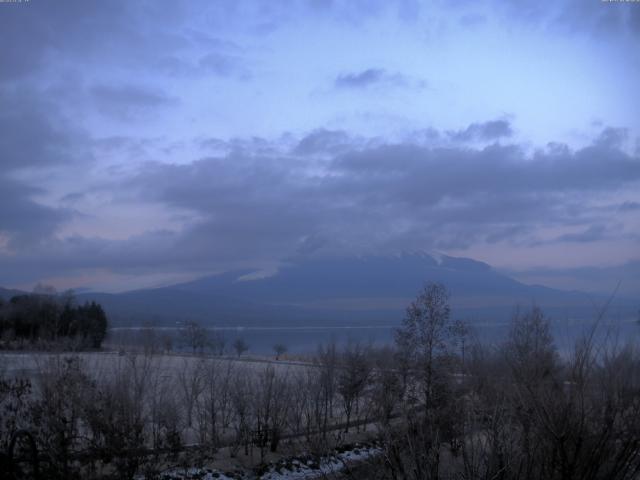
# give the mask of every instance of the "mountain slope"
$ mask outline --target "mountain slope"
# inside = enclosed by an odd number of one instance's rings
[[[504,321],[511,315],[516,305],[528,306],[535,302],[557,318],[586,318],[595,315],[594,303],[603,303],[604,299],[576,292],[567,292],[540,286],[526,285],[496,271],[487,264],[469,259],[421,254],[406,254],[392,257],[354,257],[334,259],[309,259],[291,262],[269,277],[247,280],[248,271],[230,272],[164,288],[133,291],[121,294],[80,294],[78,300],[93,299],[104,305],[115,324],[141,325],[146,322],[169,325],[190,319],[213,325],[236,326],[395,324],[401,319],[405,308],[425,282],[436,281],[444,283],[452,294],[451,301],[455,315],[483,321]],[[630,312],[632,303],[620,300],[614,308],[624,316]]]

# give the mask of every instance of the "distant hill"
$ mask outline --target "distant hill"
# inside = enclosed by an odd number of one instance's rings
[[[19,290],[13,289],[8,289],[0,287],[0,299],[5,300],[5,301],[10,299],[11,297],[26,293]]]
[[[229,272],[163,288],[137,290],[119,294],[83,293],[78,295],[79,301],[95,300],[104,306],[113,324],[138,325],[149,323],[160,325],[172,325],[185,320],[196,320],[205,324],[221,326],[259,326],[397,324],[403,316],[404,310],[425,282],[436,281],[444,283],[450,291],[454,315],[482,322],[502,322],[510,317],[516,305],[527,306],[536,303],[552,316],[560,318],[593,318],[596,310],[594,306],[605,302],[605,298],[578,292],[568,292],[535,285],[526,285],[498,272],[485,263],[466,258],[424,254],[406,254],[397,256],[352,257],[329,259],[308,259],[291,262],[272,276],[258,278],[249,271]],[[631,316],[637,307],[631,300],[617,299],[610,311],[617,315]]]

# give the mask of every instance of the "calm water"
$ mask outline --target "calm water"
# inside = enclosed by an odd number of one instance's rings
[[[310,353],[315,351],[319,345],[335,341],[340,347],[352,341],[380,346],[393,343],[394,333],[397,325],[366,327],[321,327],[317,326],[299,327],[276,327],[264,328],[254,327],[220,328],[208,330],[213,334],[222,336],[225,340],[227,350],[232,354],[232,343],[240,337],[249,345],[249,353],[262,355],[273,354],[273,345],[284,344],[290,353]],[[623,344],[631,342],[640,345],[640,325],[633,320],[602,322],[595,332],[595,339],[600,342]],[[566,320],[552,323],[552,329],[556,344],[561,353],[566,353],[572,349],[577,339],[592,329],[592,322]],[[111,329],[107,342],[112,345],[138,345],[144,343],[149,334],[149,329],[132,327]],[[503,341],[508,331],[508,324],[477,324],[472,327],[473,335],[484,343],[496,344]],[[174,350],[183,349],[179,328],[154,328],[157,341],[159,345],[163,336],[171,337]]]

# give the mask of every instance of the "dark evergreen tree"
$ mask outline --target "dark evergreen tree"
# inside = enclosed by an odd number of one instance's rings
[[[106,336],[108,323],[107,317],[102,307],[95,302],[87,303],[81,306],[74,305],[72,297],[61,298],[53,295],[30,294],[13,296],[8,303],[0,303],[0,338],[4,340],[3,346],[15,341],[33,343],[40,341],[51,342],[57,342],[65,338],[76,339],[78,348],[99,348]]]

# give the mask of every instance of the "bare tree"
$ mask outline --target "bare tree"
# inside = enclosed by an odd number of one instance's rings
[[[173,340],[172,335],[166,332],[162,334],[161,339],[163,349],[164,353],[170,353],[173,349]]]
[[[395,410],[402,405],[404,390],[401,375],[394,361],[396,357],[392,351],[386,351],[376,359],[376,364],[371,376],[371,399],[373,411],[375,417],[381,425],[382,429],[385,430],[389,428],[389,423]]]
[[[250,405],[250,399],[253,392],[249,380],[250,377],[245,368],[244,371],[239,371],[235,377],[231,387],[231,400],[234,416],[232,424],[233,424],[235,431],[234,439],[230,449],[232,458],[236,455],[240,447],[244,446],[244,451],[245,455],[249,455],[250,434],[251,430]]]
[[[286,423],[288,410],[290,404],[289,387],[286,374],[278,373],[272,365],[268,365],[265,369],[260,372],[254,387],[253,404],[253,412],[256,440],[260,449],[261,461],[264,461],[267,444],[272,452],[276,451]]]
[[[105,463],[111,463],[115,469],[119,477],[125,479],[133,479],[144,460],[145,432],[147,425],[147,419],[145,413],[145,395],[137,395],[140,377],[139,364],[132,356],[126,365],[114,372],[113,376],[103,381],[95,392],[95,396],[88,405],[86,415],[92,436],[92,448]]]
[[[45,474],[48,478],[70,478],[75,470],[73,466],[73,454],[82,448],[82,439],[80,435],[80,429],[83,417],[83,408],[87,403],[85,396],[90,395],[92,383],[80,358],[76,356],[52,357],[41,368],[39,389],[40,395],[33,403],[29,414],[40,449],[47,455]]]
[[[192,350],[192,353],[196,353],[197,351],[202,352],[208,343],[208,331],[196,321],[186,321],[180,331],[183,343]]]
[[[572,356],[567,362],[561,362],[553,344],[549,323],[539,308],[533,307],[529,312],[515,314],[508,341],[505,346],[505,356],[511,372],[509,397],[512,420],[509,426],[516,440],[517,449],[509,464],[525,478],[574,479],[632,479],[640,470],[640,435],[640,405],[637,401],[640,390],[640,356],[634,347],[621,348],[604,343],[595,348],[593,334],[589,334],[577,344]]]
[[[287,351],[287,346],[281,343],[280,343],[273,345],[273,349],[276,355],[276,360],[279,360],[281,356],[285,354]]]
[[[214,330],[211,334],[210,345],[214,355],[218,356],[222,356],[224,353],[226,345],[226,339],[224,335],[221,331]]]
[[[177,383],[180,389],[182,396],[182,400],[186,413],[186,421],[187,427],[191,428],[193,424],[193,413],[198,399],[205,387],[205,374],[206,368],[203,360],[193,361],[188,358],[183,358],[180,368],[177,373]]]
[[[139,330],[139,339],[138,343],[142,346],[144,354],[153,354],[157,353],[160,348],[160,339],[157,332],[155,327],[150,323],[146,323],[143,328]]]
[[[440,478],[442,443],[447,442],[454,445],[460,421],[457,411],[461,403],[456,401],[451,378],[452,357],[454,356],[452,326],[450,317],[449,294],[442,284],[428,283],[409,306],[401,328],[396,332],[397,358],[401,366],[400,373],[406,375],[404,383],[407,387],[399,406],[403,421],[397,426],[382,422],[383,453],[388,470],[393,478],[409,478],[417,480],[425,478]]]
[[[449,294],[443,284],[433,283],[428,283],[409,306],[401,328],[396,333],[396,345],[408,361],[417,376],[422,393],[420,400],[427,411],[438,399],[440,385],[443,381],[444,368],[450,356],[452,343],[449,298]]]
[[[197,404],[198,408],[198,419],[201,442],[211,444],[215,449],[219,445],[221,436],[229,426],[231,414],[232,414],[231,395],[232,380],[235,373],[232,361],[220,362],[208,362],[204,378],[204,388]]]
[[[334,401],[336,397],[337,379],[339,356],[337,346],[334,339],[325,346],[320,345],[318,349],[317,359],[316,360],[319,364],[318,390],[316,394],[316,401],[319,400],[321,404],[316,406],[315,413],[317,422],[322,422],[317,425],[323,441],[327,442],[327,435],[329,424],[334,414]]]
[[[370,349],[363,347],[358,343],[354,342],[349,342],[342,353],[342,363],[337,380],[337,390],[341,398],[344,411],[346,418],[345,432],[349,431],[350,423],[354,410],[357,419],[361,400],[363,394],[371,375]]]
[[[455,345],[459,347],[460,351],[460,361],[462,373],[466,372],[465,371],[466,363],[466,350],[469,339],[471,332],[469,325],[463,320],[458,319],[453,322],[451,326],[451,334],[453,338]]]
[[[249,350],[249,346],[243,338],[237,338],[234,343],[233,347],[236,352],[236,353],[239,358],[243,354]]]
[[[517,310],[512,320],[508,340],[505,346],[506,363],[511,366],[513,374],[519,382],[523,382],[529,385],[539,382],[546,378],[550,378],[559,367],[557,354],[550,328],[550,324],[539,307],[535,306],[529,311],[523,312]]]
[[[309,402],[309,396],[310,392],[308,383],[309,377],[306,371],[294,371],[290,379],[291,385],[291,399],[289,413],[288,423],[292,431],[298,433],[305,433],[305,415]]]

